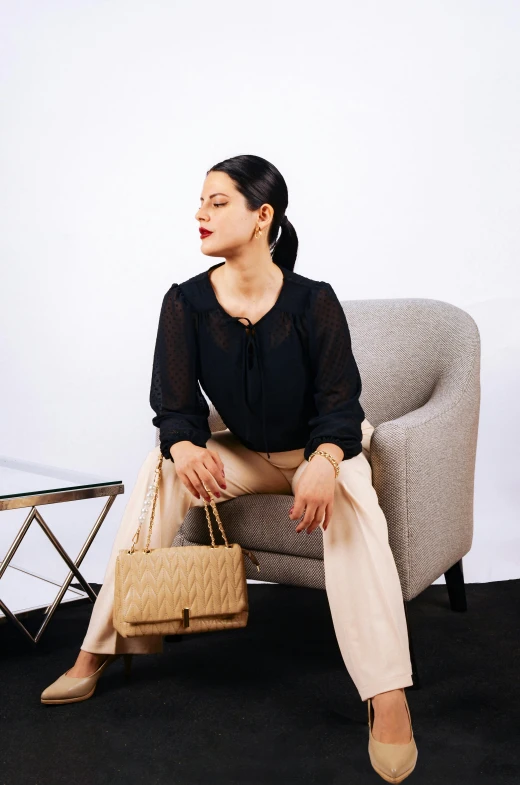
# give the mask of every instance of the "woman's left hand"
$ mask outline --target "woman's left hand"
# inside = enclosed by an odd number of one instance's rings
[[[336,481],[334,469],[329,460],[322,456],[316,455],[304,470],[298,482],[295,494],[295,502],[289,515],[290,519],[298,519],[305,512],[304,517],[296,528],[296,533],[306,529],[309,534],[322,523],[325,531],[332,516]]]

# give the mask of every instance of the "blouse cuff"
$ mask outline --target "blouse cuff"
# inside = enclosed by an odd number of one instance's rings
[[[178,432],[178,435],[174,438],[170,437],[160,441],[160,450],[164,458],[171,460],[174,464],[170,451],[171,446],[181,441],[187,440],[197,446],[207,449],[205,438],[196,434],[192,431],[187,431],[185,432]]]

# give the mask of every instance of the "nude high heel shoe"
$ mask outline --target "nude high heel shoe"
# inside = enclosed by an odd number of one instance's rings
[[[405,703],[410,723],[411,740],[407,743],[401,744],[384,743],[376,740],[372,734],[374,711],[370,698],[368,701],[368,713],[369,741],[368,748],[370,760],[373,768],[385,781],[392,783],[400,783],[412,772],[415,767],[418,756],[418,752],[414,737],[410,713],[405,693],[403,692]]]
[[[95,690],[97,682],[107,666],[122,656],[124,657],[125,673],[129,677],[131,668],[132,654],[111,654],[106,658],[95,672],[85,677],[71,677],[67,675],[68,671],[66,672],[44,690],[41,695],[41,703],[48,704],[62,704],[82,701],[91,697]]]

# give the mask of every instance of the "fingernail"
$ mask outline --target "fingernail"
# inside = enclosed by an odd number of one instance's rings
[[[217,492],[214,494],[218,497],[220,497],[220,493],[218,492]]]

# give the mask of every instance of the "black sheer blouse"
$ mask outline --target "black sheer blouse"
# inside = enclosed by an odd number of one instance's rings
[[[266,453],[304,448],[305,460],[324,442],[336,443],[344,452],[344,460],[361,453],[361,424],[365,417],[359,398],[362,389],[359,371],[352,351],[350,333],[343,308],[330,284],[313,280],[282,267],[284,281],[278,299],[271,309],[253,325],[247,317],[231,317],[220,304],[209,279],[210,272],[226,262],[221,262],[180,284],[173,284],[163,297],[155,347],[149,404],[156,414],[151,422],[160,429],[160,449],[165,459],[171,459],[170,446],[184,439],[204,448],[211,435],[208,423],[209,407],[201,388],[216,408],[229,430],[248,448]]]

